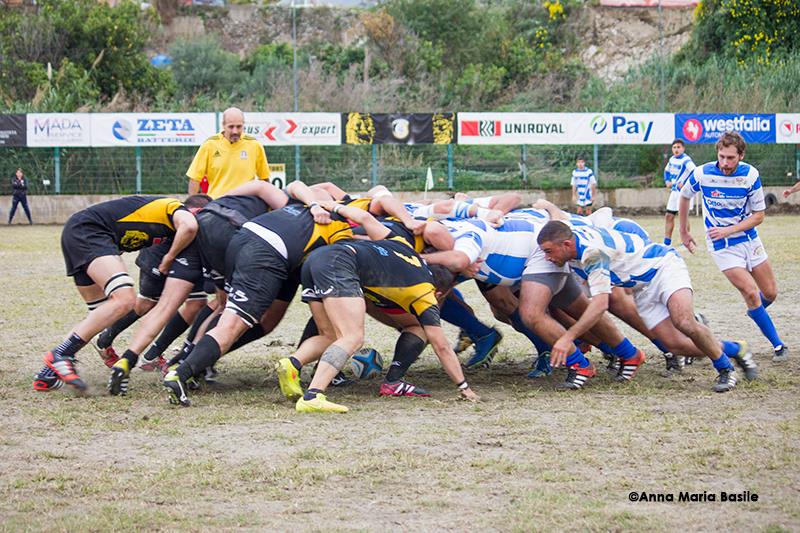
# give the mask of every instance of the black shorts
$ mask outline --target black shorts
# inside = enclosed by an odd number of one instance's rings
[[[163,291],[166,278],[155,268],[150,270],[140,269],[139,286],[139,296],[146,299],[154,301],[158,301]]]
[[[238,229],[227,220],[214,212],[202,211],[197,215],[197,219],[199,228],[196,239],[198,245],[201,262],[206,273],[206,277],[212,280],[216,288],[223,289],[225,284],[226,264],[226,251]]]
[[[63,228],[61,239],[61,245],[66,267],[66,275],[74,278],[75,284],[81,286],[89,286],[95,283],[88,275],[86,270],[94,259],[105,256],[117,256],[121,253],[115,239],[114,233],[105,227],[84,210],[72,215]]]
[[[168,273],[168,277],[175,278],[195,284],[196,290],[203,290],[203,269],[200,255],[197,243],[193,242],[182,251],[175,259],[172,264]]]
[[[324,246],[311,253],[306,260],[302,268],[301,279],[303,287],[302,298],[303,302],[316,301],[331,297],[363,297],[363,293],[360,283],[356,254],[345,246]]]
[[[675,216],[679,214],[679,212],[674,210],[666,209],[666,213]]]
[[[228,298],[226,309],[232,310],[250,326],[257,324],[264,313],[286,288],[285,285],[291,285],[288,263],[274,248],[252,232],[242,230],[235,235],[226,252],[226,263],[231,271],[226,284]]]

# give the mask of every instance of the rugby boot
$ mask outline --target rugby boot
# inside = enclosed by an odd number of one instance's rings
[[[75,363],[78,361],[73,357],[58,356],[49,350],[43,358],[46,365],[55,372],[58,378],[67,384],[82,392],[87,390],[87,386],[78,374],[75,368]]]
[[[502,340],[502,334],[494,328],[491,333],[479,339],[475,342],[473,356],[464,364],[465,368],[471,369],[480,368],[488,368],[490,365],[497,351],[498,346]]]
[[[118,361],[112,368],[107,387],[108,390],[111,395],[126,395],[129,387],[130,371],[130,362],[124,358]]]
[[[551,375],[553,371],[550,361],[550,351],[545,351],[537,356],[534,362],[532,370],[527,374],[527,378],[534,379]]]
[[[107,367],[112,368],[115,363],[120,359],[118,355],[112,346],[109,346],[105,348],[100,348],[98,341],[98,337],[96,337],[91,343],[92,346],[101,358],[103,362]]]
[[[468,349],[473,343],[473,341],[466,332],[464,329],[460,329],[458,338],[453,347],[453,351],[457,354],[461,353]]]
[[[161,370],[166,363],[166,360],[160,355],[154,359],[149,361],[145,359],[145,362],[138,366],[143,371],[149,372],[154,371]]]
[[[789,356],[789,351],[788,347],[784,345],[780,345],[779,347],[775,348],[774,353],[772,359],[773,362],[784,362],[788,360]]]
[[[683,370],[683,357],[679,356],[676,356],[670,352],[663,353],[665,360],[665,370],[662,374],[663,377],[672,377],[673,375],[680,374]]]
[[[596,371],[594,365],[590,362],[588,366],[584,368],[580,368],[576,363],[568,368],[568,372],[566,380],[555,387],[560,390],[576,390],[582,388],[588,380],[596,375]]]
[[[341,387],[350,385],[356,382],[355,380],[348,378],[344,373],[340,371],[331,381],[331,386],[336,387]]]
[[[758,371],[757,366],[749,349],[748,344],[744,341],[736,341],[739,346],[739,350],[736,355],[729,357],[734,360],[744,373],[747,380],[755,380],[758,376]]]
[[[402,380],[400,380],[393,382],[389,382],[385,381],[381,383],[379,391],[379,396],[399,396],[422,397],[430,397],[431,395],[427,390]]]
[[[168,394],[169,402],[174,405],[179,405],[187,408],[191,403],[186,391],[187,388],[185,383],[181,381],[176,371],[170,371],[164,378],[162,383]]]
[[[605,369],[606,373],[612,376],[616,377],[619,373],[620,369],[622,365],[622,359],[612,354],[608,354],[604,353],[603,355],[608,361],[607,365]]]
[[[289,358],[281,358],[276,365],[276,371],[280,388],[282,393],[287,399],[294,400],[302,396],[303,393],[300,381],[300,373],[291,362]]]
[[[646,358],[644,352],[641,350],[637,350],[636,354],[630,358],[625,360],[620,359],[620,366],[617,374],[615,378],[617,382],[631,381],[644,363]]]
[[[297,400],[296,407],[296,412],[307,413],[345,413],[350,410],[345,406],[328,401],[325,395],[319,392],[312,400],[305,400],[302,396]]]
[[[728,368],[720,371],[713,388],[714,392],[727,392],[731,390],[735,387],[737,382],[736,373],[733,368]]]
[[[59,389],[63,386],[63,381],[59,379],[55,373],[48,367],[45,367],[34,375],[32,386],[35,391],[47,392]]]

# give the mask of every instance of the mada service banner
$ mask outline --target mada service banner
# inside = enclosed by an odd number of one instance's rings
[[[571,139],[577,136],[577,123],[575,119],[580,114],[558,113],[458,113],[458,143],[468,145],[500,145],[571,144]]]
[[[70,147],[91,146],[91,115],[87,113],[53,113],[49,114],[27,114],[27,146],[32,147]]]
[[[800,114],[790,114],[780,113],[775,115],[776,129],[776,143],[785,143],[800,144]]]
[[[721,113],[719,114],[675,114],[674,135],[691,144],[714,143],[727,131],[738,131],[747,143],[766,144],[776,143],[776,114],[741,114]]]
[[[216,113],[116,113],[112,114],[91,114],[91,146],[156,146],[179,145],[199,145],[209,137],[216,134]]]
[[[262,144],[268,146],[303,145],[340,145],[342,136],[341,131],[341,115],[337,113],[258,113],[245,113],[245,122],[244,127],[245,133],[254,137]],[[222,117],[220,113],[219,120],[222,125]]]
[[[454,127],[455,117],[453,113],[420,114],[394,113],[390,114],[374,113],[353,113],[342,114],[343,129],[342,140],[345,144],[367,145],[374,144],[450,144],[454,142]]]
[[[4,115],[0,115],[0,146],[15,147],[21,147],[26,146],[26,120],[24,114],[8,114]]]

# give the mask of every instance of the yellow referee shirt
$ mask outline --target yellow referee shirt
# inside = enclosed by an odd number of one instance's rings
[[[263,147],[254,137],[243,134],[237,142],[231,143],[220,133],[209,138],[201,145],[192,162],[187,174],[190,179],[198,182],[202,181],[203,176],[207,176],[209,184],[208,194],[213,198],[217,198],[236,187],[256,178],[264,180],[268,179],[270,174],[267,159]]]

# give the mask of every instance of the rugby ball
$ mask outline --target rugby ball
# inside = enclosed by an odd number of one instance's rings
[[[353,354],[350,364],[353,374],[356,379],[370,379],[381,375],[383,368],[383,363],[381,355],[377,350],[370,348],[362,348]]]

